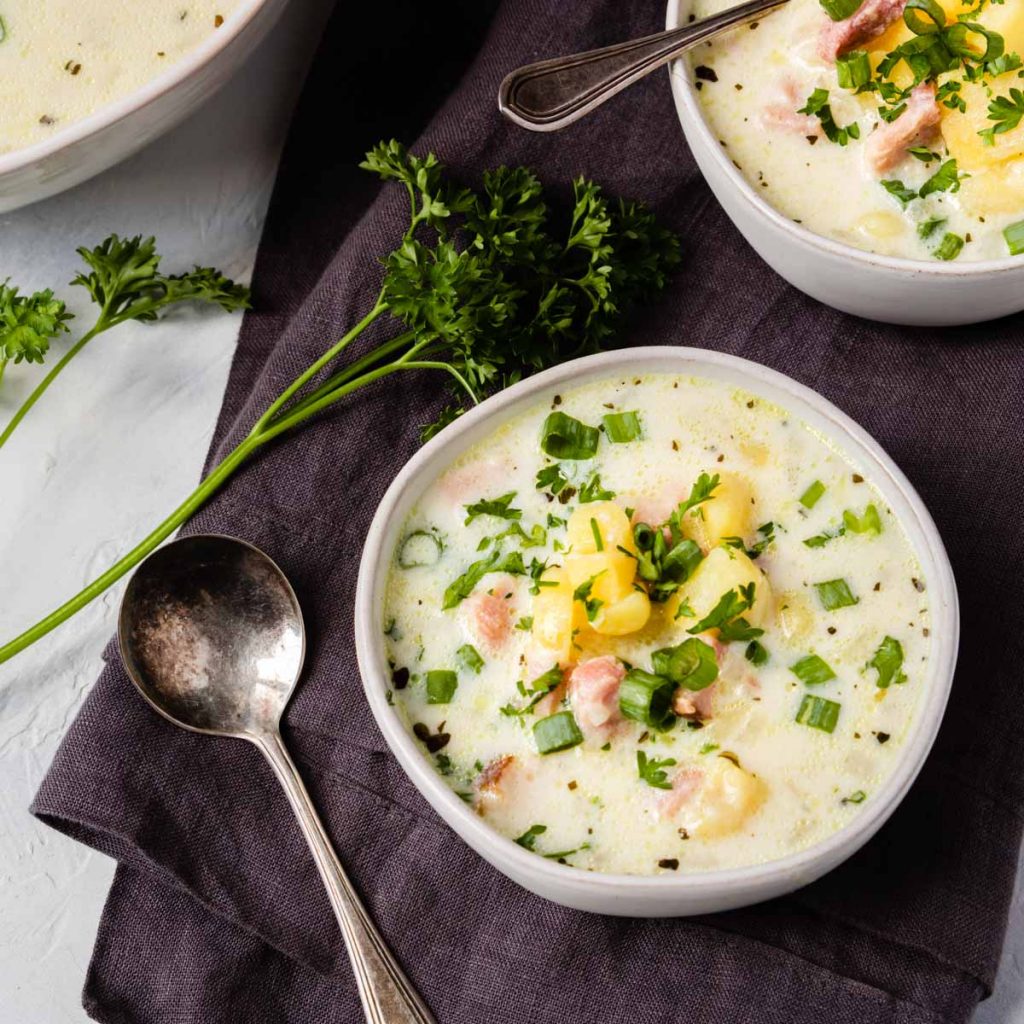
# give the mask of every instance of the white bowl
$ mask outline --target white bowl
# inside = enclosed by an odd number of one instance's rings
[[[355,606],[355,631],[358,659],[367,699],[386,741],[415,786],[439,814],[476,852],[514,881],[540,896],[580,910],[627,916],[679,916],[720,911],[769,899],[806,885],[848,858],[880,828],[906,793],[918,773],[938,731],[953,676],[959,638],[959,612],[952,570],[934,523],[913,487],[879,445],[857,424],[815,392],[764,366],[721,353],[678,347],[649,347],[612,352],[573,361],[528,379],[496,395],[446,428],[407,463],[383,497],[368,534],[360,566]],[[564,388],[603,378],[617,379],[623,374],[667,372],[727,382],[786,408],[834,443],[879,490],[905,528],[928,582],[932,604],[934,648],[914,722],[895,770],[872,800],[851,823],[819,844],[784,858],[750,867],[701,873],[651,877],[594,873],[544,860],[494,831],[443,782],[385,698],[391,684],[383,640],[385,587],[395,548],[407,516],[426,488],[460,455],[511,418],[549,399]]]
[[[701,171],[720,204],[750,244],[775,271],[800,290],[834,308],[873,320],[906,325],[953,326],[990,320],[1024,310],[1024,256],[963,263],[901,259],[874,254],[814,234],[779,213],[761,197],[731,161],[705,121],[686,57],[670,64],[670,79],[676,108],[688,145]],[[694,0],[668,0],[666,28],[674,28],[686,22]]]
[[[5,212],[71,188],[123,160],[175,126],[226,82],[264,37],[288,0],[241,0],[237,8],[226,19],[224,24],[175,64],[137,90],[60,129],[45,141],[0,155],[0,212]]]

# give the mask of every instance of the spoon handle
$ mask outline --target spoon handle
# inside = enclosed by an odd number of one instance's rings
[[[346,875],[298,772],[279,733],[274,732],[252,738],[271,765],[287,796],[301,827],[327,890],[344,938],[352,965],[360,998],[367,1021],[371,1024],[436,1024],[435,1019],[415,990],[373,923]]]
[[[516,124],[533,131],[548,132],[563,128],[579,119],[611,97],[701,41],[733,25],[749,20],[789,0],[750,0],[708,18],[668,31],[595,50],[534,63],[511,72],[500,85],[498,99],[499,110]]]

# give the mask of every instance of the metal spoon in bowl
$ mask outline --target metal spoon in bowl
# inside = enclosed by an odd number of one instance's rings
[[[511,72],[499,86],[498,107],[503,114],[521,127],[540,132],[556,131],[578,120],[611,97],[700,42],[730,27],[754,19],[765,12],[782,5],[789,0],[748,0],[748,2],[678,28],[588,52],[533,63]]]
[[[373,1024],[436,1024],[431,1014],[387,948],[346,875],[282,739],[279,722],[299,677],[305,653],[304,625],[297,599],[282,571],[267,555],[245,542],[222,536],[190,536],[176,541],[155,552],[138,568],[121,601],[118,631],[121,653],[129,676],[147,701],[164,717],[183,728],[208,735],[234,737],[251,741],[270,763],[293,808],[326,887],[349,953],[366,1019]]]

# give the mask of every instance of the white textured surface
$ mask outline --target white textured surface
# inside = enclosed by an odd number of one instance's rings
[[[215,313],[178,317],[154,328],[128,325],[97,340],[77,357],[0,453],[0,636],[7,640],[74,593],[166,515],[195,485],[214,426],[241,318]],[[198,261],[222,267],[231,277],[249,278],[288,115],[330,0],[294,0],[284,18],[239,77],[183,126],[127,163],[62,196],[0,217],[0,279],[9,276],[25,289],[53,287],[85,316],[82,290],[64,287],[76,270],[75,246],[99,242],[109,232],[156,234],[167,270],[178,271]],[[100,654],[112,631],[121,587],[116,587],[59,630],[0,670],[0,1019],[5,1024],[51,1024],[86,1021],[80,995],[100,912],[113,871],[113,862],[37,823],[26,810],[68,724],[101,668]],[[0,421],[5,421],[39,378],[38,369],[11,366],[0,389]]]
[[[167,323],[155,330],[125,326],[86,349],[0,455],[0,637],[7,639],[76,591],[193,488],[211,435],[237,333],[238,319],[217,314]],[[110,231],[156,233],[169,270],[199,259],[246,278],[250,271],[291,99],[329,0],[294,0],[290,11],[241,76],[183,127],[126,164],[63,196],[0,218],[0,272],[27,288],[62,285],[75,272],[74,246],[98,241]],[[112,862],[38,824],[26,810],[62,736],[101,667],[100,652],[112,632],[120,587],[116,587],[61,629],[0,670],[0,1019],[5,1024],[85,1024],[79,997],[103,901],[113,872]],[[978,1024],[1024,1024],[1024,898],[1019,892],[996,994],[978,1013]],[[37,378],[35,372],[11,367],[0,391],[0,420],[5,419]],[[62,290],[82,310],[75,288]],[[116,482],[117,503],[107,498]]]

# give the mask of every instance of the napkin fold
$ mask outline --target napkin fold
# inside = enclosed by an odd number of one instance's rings
[[[529,164],[558,189],[581,172],[620,194],[648,201],[684,238],[685,261],[664,297],[634,320],[623,342],[697,345],[759,360],[819,390],[872,432],[912,480],[937,519],[961,587],[963,631],[959,669],[942,732],[924,771],[894,818],[862,852],[818,883],[768,904],[696,920],[624,920],[582,914],[547,903],[516,887],[464,846],[423,801],[390,756],[363,699],[353,646],[352,607],[359,554],[377,501],[445,400],[438,377],[403,374],[364,391],[249,464],[186,528],[239,535],[269,552],[294,582],[309,628],[308,669],[287,715],[285,735],[340,854],[380,928],[442,1024],[654,1024],[714,1020],[734,1024],[954,1024],[965,1021],[993,983],[1014,875],[1024,807],[1024,710],[1017,687],[1024,642],[1019,576],[1024,559],[1024,470],[1019,437],[1024,379],[1021,317],[953,332],[872,325],[837,313],[792,290],[754,255],[713,200],[681,138],[665,73],[655,74],[563,134],[535,136],[501,121],[494,106],[498,81],[520,63],[658,31],[663,7],[653,2],[526,0],[338,5],[298,109],[254,275],[257,307],[245,320],[209,460],[228,451],[282,387],[367,309],[379,286],[379,258],[402,232],[406,199],[355,169],[362,152],[381,136],[399,135],[421,152],[431,149],[469,182],[497,164]],[[43,821],[119,859],[83,994],[88,1013],[107,1024],[354,1024],[362,1019],[344,949],[315,868],[268,767],[248,744],[193,736],[164,722],[138,699],[114,653],[56,756],[32,809]]]

